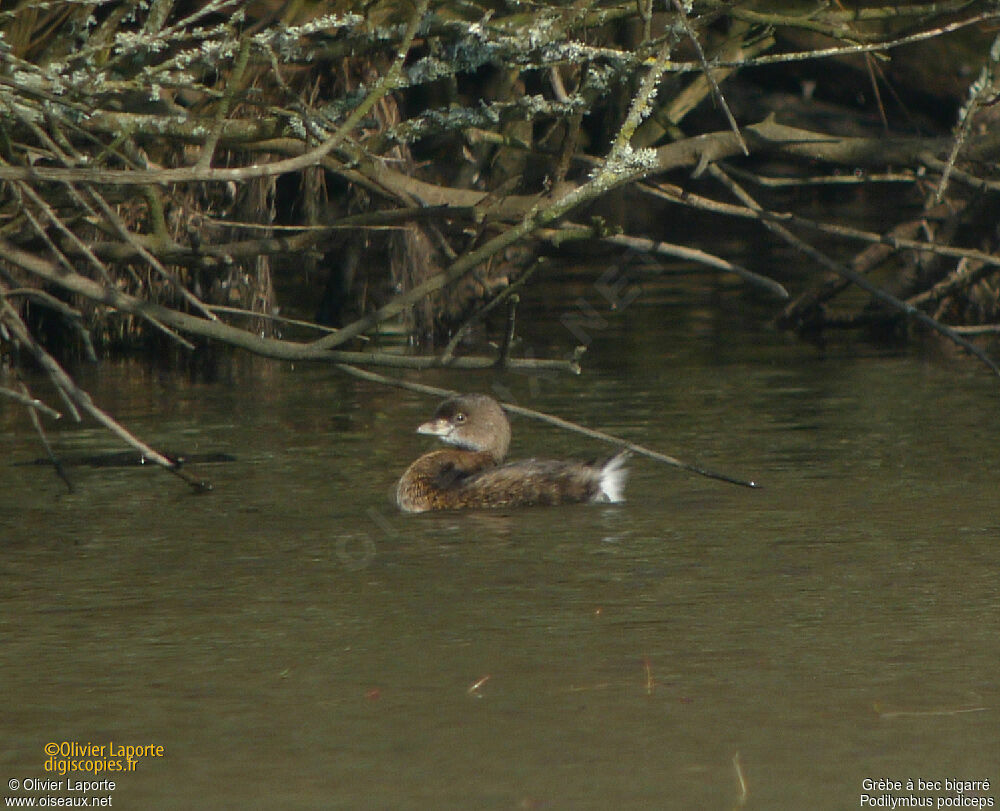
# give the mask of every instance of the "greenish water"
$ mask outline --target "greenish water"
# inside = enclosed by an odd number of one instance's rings
[[[44,771],[46,742],[163,746],[163,757],[140,759],[134,772],[115,775],[114,808],[679,808],[837,809],[862,807],[861,794],[950,798],[955,792],[905,790],[905,780],[990,780],[990,789],[966,793],[1000,803],[1000,543],[1000,384],[971,361],[945,362],[851,346],[824,356],[739,314],[730,288],[720,309],[712,291],[657,289],[597,328],[580,378],[429,374],[422,381],[487,392],[499,381],[521,402],[763,484],[748,491],[636,458],[624,506],[400,516],[387,501],[396,477],[429,443],[413,432],[435,401],[347,380],[326,368],[253,364],[216,382],[194,383],[129,364],[105,364],[82,378],[101,405],[154,445],[194,453],[225,452],[238,461],[199,469],[217,489],[198,498],[172,477],[152,469],[75,469],[73,495],[47,469],[11,465],[41,455],[22,412],[0,402],[0,678],[4,699],[0,777],[66,779]],[[511,454],[594,457],[609,448],[517,418]],[[535,328],[525,315],[525,346],[539,356],[566,354],[578,341],[556,317]],[[66,454],[120,449],[100,429],[65,424],[51,436]],[[902,781],[903,791],[865,790],[865,779]],[[705,297],[704,309],[673,305],[692,295]],[[44,797],[49,792],[8,789],[4,795]]]

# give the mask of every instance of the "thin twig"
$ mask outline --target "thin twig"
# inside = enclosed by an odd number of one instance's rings
[[[1000,11],[987,11],[976,15],[934,28],[891,39],[868,43],[778,54],[758,57],[742,61],[721,61],[710,63],[712,67],[721,66],[748,67],[822,59],[851,54],[877,53],[928,40],[968,27],[1000,18]],[[701,70],[700,63],[678,63],[671,64],[671,69],[678,72],[689,72]]]
[[[505,370],[509,368],[511,348],[514,340],[516,324],[516,312],[519,301],[519,297],[515,294],[508,297],[508,308],[506,324],[502,343],[499,350],[496,367],[500,370]]]
[[[199,170],[209,169],[221,135],[224,123],[236,96],[243,88],[243,79],[249,59],[251,48],[251,40],[245,37],[241,42],[231,71],[227,80],[225,91],[217,106],[215,113],[215,122],[203,147],[195,168]]]
[[[546,263],[545,257],[538,259],[512,283],[506,287],[471,316],[459,328],[441,353],[440,358],[442,365],[449,365],[460,342],[473,326],[480,321],[492,310],[508,298],[515,295],[517,290],[524,286],[529,278],[541,267]]]
[[[35,408],[29,408],[28,413],[33,426],[57,475],[65,484],[69,493],[74,492],[74,487],[61,461],[56,455],[48,439]],[[27,386],[23,382],[19,382],[25,399],[31,399]]]
[[[90,247],[71,229],[65,225],[48,204],[28,183],[18,182],[14,186],[18,192],[27,196],[37,205],[56,229],[66,237],[69,241],[90,263],[98,272],[107,284],[113,284],[110,271],[94,254]],[[45,230],[35,218],[28,207],[24,206],[21,211],[30,221],[41,238],[45,240],[52,252],[67,269],[74,270],[73,266],[65,257],[63,253],[52,241]]]
[[[55,359],[33,338],[18,314],[4,298],[0,297],[0,316],[19,344],[32,354],[36,361],[49,376],[62,394],[107,429],[141,453],[144,458],[166,469],[186,482],[196,492],[206,492],[212,490],[212,485],[206,481],[196,479],[181,469],[179,464],[160,453],[136,437],[94,403],[89,394],[78,386]]]
[[[84,354],[88,361],[97,363],[97,357],[90,334],[85,325],[82,314],[76,309],[52,295],[40,289],[32,288],[13,288],[2,292],[7,298],[22,297],[34,302],[61,315],[75,331],[83,347]]]
[[[301,327],[322,332],[326,334],[337,332],[336,328],[314,322],[290,318],[271,313],[259,312],[242,308],[220,305],[208,305],[209,309],[214,313],[243,316],[249,318],[269,320],[278,323]]]
[[[763,221],[766,227],[794,247],[835,273],[842,276],[892,308],[936,331],[975,356],[992,370],[995,375],[1000,376],[1000,368],[983,350],[940,322],[913,306],[890,294],[871,282],[865,277],[829,257],[775,222],[764,217]],[[761,206],[717,165],[713,164],[710,168],[712,175],[728,188],[748,207],[759,213],[764,212]]]
[[[684,7],[680,0],[673,0],[674,6],[678,13],[678,17],[688,37],[692,43],[702,67],[703,73],[711,88],[713,97],[722,109],[732,130],[736,136],[744,155],[749,155],[749,149],[741,133],[738,125],[718,84],[699,41],[696,35],[689,25]]]
[[[678,244],[619,234],[596,234],[594,227],[566,222],[558,229],[541,229],[536,235],[557,244],[566,236],[575,233],[579,238],[598,239],[606,243],[626,248],[632,251],[679,258],[695,262],[721,271],[733,273],[750,284],[762,288],[772,295],[783,300],[789,298],[788,290],[777,281],[749,270],[726,260],[701,250]]]
[[[646,447],[603,432],[588,428],[564,419],[532,409],[505,402],[501,406],[508,412],[531,418],[551,425],[611,444],[662,463],[705,477],[750,488],[756,488],[760,486],[757,482],[743,479],[703,468],[677,459]],[[459,396],[459,392],[386,376],[347,364],[337,364],[337,368],[349,375],[364,380],[441,398]]]
[[[989,53],[989,59],[982,69],[979,76],[972,86],[973,93],[970,101],[961,111],[953,146],[945,163],[939,183],[932,200],[935,204],[940,203],[948,186],[949,178],[957,161],[959,153],[967,140],[978,108],[984,104],[984,100],[994,95],[996,91],[997,70],[1000,65],[1000,34],[994,40]]]
[[[172,328],[237,347],[261,356],[284,360],[336,363],[354,363],[406,369],[424,369],[448,367],[467,369],[485,369],[494,366],[495,358],[483,356],[466,356],[454,358],[444,365],[436,355],[417,356],[382,352],[359,352],[323,349],[319,341],[304,343],[267,337],[216,320],[212,321],[136,298],[114,288],[107,288],[79,274],[63,273],[52,261],[17,248],[0,238],[0,257],[49,282],[56,283],[68,290],[121,311],[153,318]],[[551,370],[579,374],[578,360],[517,358],[509,361],[510,368],[527,371]],[[339,331],[326,337],[337,337]]]
[[[990,707],[982,706],[962,707],[951,709],[913,710],[883,710],[880,703],[875,703],[873,707],[878,716],[883,719],[906,717],[921,717],[952,716],[962,714],[984,712],[989,711]]]
[[[192,306],[210,320],[216,320],[210,309],[183,285],[176,277],[169,273],[159,260],[135,239],[131,231],[99,193],[88,187],[87,190],[93,200],[99,207],[112,226],[123,239],[134,247],[140,256]],[[170,333],[173,338],[184,344],[190,349],[195,348],[175,334]]]
[[[944,256],[980,261],[993,266],[1000,266],[1000,256],[979,250],[917,240],[896,235],[895,229],[885,234],[860,229],[839,224],[826,223],[791,213],[743,205],[735,205],[687,192],[672,184],[659,183],[655,185],[645,183],[640,186],[646,193],[678,204],[745,219],[764,219],[777,223],[797,225],[824,233],[865,242],[885,244],[895,249],[904,249]],[[725,171],[730,174],[728,166]]]
[[[742,766],[739,752],[736,752],[733,757],[733,764],[735,769],[739,787],[739,792],[736,807],[741,808],[745,806],[748,798],[748,789]]]
[[[13,400],[18,403],[27,407],[31,410],[37,410],[54,419],[62,419],[62,414],[26,392],[20,392],[6,387],[0,386],[0,395]]]

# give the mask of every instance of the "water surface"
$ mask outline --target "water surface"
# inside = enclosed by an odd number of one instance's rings
[[[412,431],[436,405],[432,400],[345,379],[327,368],[241,363],[219,379],[201,383],[131,363],[105,363],[81,377],[101,405],[158,448],[235,454],[237,461],[198,469],[216,488],[209,496],[193,497],[179,480],[153,469],[75,469],[72,494],[45,468],[12,466],[41,455],[22,412],[0,402],[0,620],[4,742],[0,770],[5,779],[45,778],[43,746],[50,741],[160,745],[165,753],[118,777],[116,808],[737,808],[858,808],[865,779],[991,780],[978,795],[999,801],[1000,523],[1000,385],[972,361],[953,362],[844,344],[823,354],[740,314],[738,293],[730,289],[650,293],[595,331],[581,378],[427,374],[422,382],[483,391],[506,385],[518,401],[763,484],[749,491],[636,458],[625,505],[401,517],[387,502],[393,483],[410,459],[431,446]],[[611,449],[516,418],[512,455],[597,456]],[[524,317],[524,345],[540,357],[566,354],[577,341],[555,317],[540,325]],[[121,449],[100,429],[65,423],[51,437],[65,454]]]

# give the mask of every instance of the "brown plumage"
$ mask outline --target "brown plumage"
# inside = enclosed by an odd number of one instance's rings
[[[531,459],[503,464],[511,438],[509,421],[497,401],[486,395],[472,394],[452,398],[441,404],[431,420],[418,428],[419,433],[435,436],[455,447],[426,453],[410,465],[397,484],[396,501],[400,509],[409,512],[590,502],[621,502],[626,472],[623,464],[628,455],[625,451],[602,463],[589,463]]]

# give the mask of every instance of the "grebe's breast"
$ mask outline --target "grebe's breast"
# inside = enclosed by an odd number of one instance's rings
[[[398,482],[396,490],[396,502],[398,507],[407,512],[422,512],[430,510],[457,509],[463,507],[456,500],[464,482],[485,470],[496,467],[496,463],[490,453],[451,449],[443,449],[422,455],[410,465]]]

